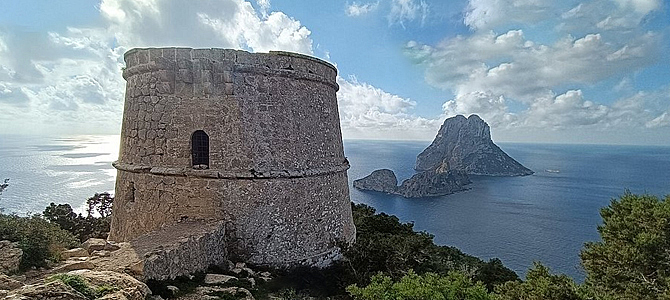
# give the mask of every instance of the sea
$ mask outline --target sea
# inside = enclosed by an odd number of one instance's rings
[[[536,260],[550,267],[553,272],[566,274],[581,282],[585,278],[579,262],[579,254],[585,242],[599,241],[597,227],[601,223],[600,210],[628,189],[634,193],[647,193],[661,197],[670,193],[670,147],[650,146],[531,144],[499,143],[501,149],[536,173],[522,177],[473,177],[468,190],[447,196],[409,199],[381,193],[360,191],[352,187],[353,180],[364,177],[376,169],[385,168],[394,170],[400,182],[412,176],[416,156],[431,143],[427,141],[386,141],[344,140],[345,153],[351,165],[348,174],[352,201],[373,206],[377,211],[398,216],[401,221],[414,223],[414,229],[433,233],[436,244],[454,246],[464,252],[487,260],[496,257],[522,277]],[[0,196],[0,207],[5,213],[30,214],[42,212],[49,203],[70,203],[77,212],[84,212],[85,201],[95,193],[113,192],[116,172],[110,163],[118,158],[119,136],[88,135],[84,136],[53,137],[0,136],[0,179],[9,178],[9,186]]]

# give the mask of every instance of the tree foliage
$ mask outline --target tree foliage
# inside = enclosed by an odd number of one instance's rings
[[[348,286],[347,290],[354,299],[359,300],[421,300],[425,299],[444,300],[490,300],[491,296],[484,285],[479,282],[475,283],[467,276],[461,272],[450,272],[445,276],[440,275],[433,273],[426,273],[420,276],[411,270],[397,282],[393,282],[392,278],[379,273],[372,277],[370,284],[365,287],[361,288],[355,285]]]
[[[588,299],[584,287],[577,285],[572,278],[562,274],[558,275],[551,274],[548,268],[536,262],[533,267],[528,271],[525,281],[510,281],[500,285],[495,288],[496,295],[493,299],[500,300],[516,300],[520,299],[529,300],[584,300]]]
[[[111,209],[114,198],[108,193],[97,193],[87,200],[87,217],[75,213],[69,204],[57,204],[52,203],[44,210],[43,215],[49,221],[59,225],[63,229],[68,231],[75,235],[82,243],[90,238],[106,238],[110,229]],[[95,217],[96,212],[100,217]]]
[[[670,299],[670,195],[661,200],[657,196],[647,195],[635,195],[627,192],[618,199],[613,199],[609,205],[601,210],[603,222],[598,228],[602,241],[598,242],[587,243],[581,254],[582,263],[587,273],[587,282],[593,290],[610,296],[616,299]]]
[[[349,271],[354,278],[351,283],[366,284],[374,274],[381,272],[395,280],[402,278],[410,269],[419,274],[430,272],[445,275],[452,271],[460,271],[469,276],[476,281],[482,281],[491,288],[496,284],[512,280],[517,280],[518,276],[511,270],[503,266],[499,260],[493,259],[487,263],[475,257],[463,253],[455,247],[439,246],[434,244],[432,235],[425,232],[415,232],[412,223],[401,223],[397,217],[382,213],[376,214],[374,208],[361,204],[352,205],[354,220],[357,230],[357,236],[356,243],[344,249],[344,254]]]

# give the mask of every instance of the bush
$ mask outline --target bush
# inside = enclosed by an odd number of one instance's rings
[[[423,275],[418,275],[411,270],[397,282],[393,282],[391,278],[380,273],[372,277],[371,283],[364,288],[360,288],[355,285],[350,286],[346,289],[354,299],[367,300],[383,300],[387,299],[414,300],[432,299],[439,300],[488,300],[492,297],[487,291],[486,287],[480,283],[475,283],[467,276],[460,272],[449,272],[445,277],[434,273],[427,273]]]
[[[19,247],[23,250],[23,254],[20,267],[23,270],[33,267],[43,267],[47,265],[49,261],[54,262],[60,260],[60,254],[62,250],[77,246],[79,244],[74,236],[70,233],[62,229],[57,225],[51,223],[37,215],[26,217],[20,217],[16,215],[8,215],[0,214],[0,240],[7,240],[19,243]]]
[[[49,281],[60,280],[65,284],[71,287],[89,299],[95,299],[103,296],[108,293],[118,290],[118,288],[105,285],[101,286],[96,286],[92,285],[86,281],[83,277],[76,275],[66,274],[57,274],[50,277],[46,280]]]
[[[110,229],[111,208],[114,198],[108,193],[96,194],[87,200],[87,217],[75,213],[69,204],[57,204],[52,203],[44,210],[43,215],[46,219],[53,223],[57,224],[63,229],[68,231],[77,237],[81,243],[90,238],[101,238],[106,239],[108,233]],[[99,217],[94,216],[95,211],[101,216]]]
[[[434,244],[432,235],[425,232],[417,232],[413,230],[413,223],[401,223],[397,217],[382,213],[375,214],[375,209],[363,204],[352,205],[354,220],[357,230],[357,239],[355,244],[344,248],[345,264],[352,278],[352,283],[367,284],[372,276],[381,272],[395,280],[400,280],[411,268],[418,274],[423,274],[429,272],[445,275],[452,271],[460,271],[474,279],[483,282],[491,289],[496,284],[512,280],[518,280],[516,273],[502,265],[499,259],[493,259],[487,263],[475,257],[463,253],[455,247],[439,246]]]

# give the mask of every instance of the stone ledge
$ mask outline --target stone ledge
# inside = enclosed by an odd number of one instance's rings
[[[243,171],[237,171],[210,169],[202,170],[196,170],[189,168],[165,167],[153,167],[146,165],[140,165],[121,163],[116,161],[111,164],[118,170],[136,173],[147,173],[155,175],[176,176],[183,176],[222,179],[264,179],[287,178],[294,178],[317,177],[337,173],[346,172],[350,167],[349,162],[345,160],[341,165],[319,168],[315,168],[304,170],[279,170],[257,171],[253,170]]]

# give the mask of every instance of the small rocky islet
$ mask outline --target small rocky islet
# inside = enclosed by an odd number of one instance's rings
[[[354,181],[353,186],[358,189],[394,194],[409,198],[441,196],[469,189],[465,186],[471,183],[469,175],[488,176],[524,176],[533,174],[533,171],[525,167],[505,153],[493,142],[491,138],[489,125],[477,115],[466,116],[458,115],[445,120],[432,143],[418,155],[415,166],[416,174],[404,181],[398,187],[398,181],[393,171],[388,169],[381,169],[373,171],[370,175]]]

